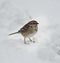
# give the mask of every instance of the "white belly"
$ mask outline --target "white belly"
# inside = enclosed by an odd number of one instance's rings
[[[34,36],[37,32],[38,31],[33,31],[33,33],[29,34],[28,37],[30,37]]]

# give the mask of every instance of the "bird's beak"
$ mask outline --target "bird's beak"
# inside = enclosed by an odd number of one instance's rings
[[[38,22],[37,24],[39,24]]]

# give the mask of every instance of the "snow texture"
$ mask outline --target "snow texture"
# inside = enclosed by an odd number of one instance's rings
[[[60,63],[60,0],[0,0],[0,63]],[[29,20],[29,14],[31,15],[33,19],[37,20],[39,23],[38,27],[38,31],[37,33],[32,39],[36,41],[35,43],[30,43],[29,45],[25,44],[24,43],[23,37],[20,35],[19,34],[11,36],[8,36],[9,33],[10,35],[10,33],[18,31],[23,25],[31,20],[30,18]],[[26,10],[28,11],[26,14]]]

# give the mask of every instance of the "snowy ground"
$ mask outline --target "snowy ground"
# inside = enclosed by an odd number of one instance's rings
[[[25,0],[20,1],[22,0],[0,0],[0,63],[60,63],[60,1],[58,0],[29,0],[29,1],[27,0],[23,1]],[[30,14],[33,18],[34,19],[38,21],[39,23],[38,33],[37,33],[33,39],[34,41],[35,39],[36,43],[31,43],[28,45],[26,45],[22,42],[24,42],[23,39],[24,38],[20,35],[18,35],[8,36],[9,33],[17,31],[26,23],[30,20],[28,15],[25,12],[25,10],[28,10]]]

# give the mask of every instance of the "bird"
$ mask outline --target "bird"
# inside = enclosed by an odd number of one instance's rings
[[[22,27],[16,32],[10,34],[8,35],[18,34],[18,33],[22,35],[24,38],[24,44],[27,44],[26,39],[27,38],[31,41],[32,41],[31,38],[32,37],[37,33],[38,29],[38,24],[39,24],[36,20],[32,20],[30,21]]]

